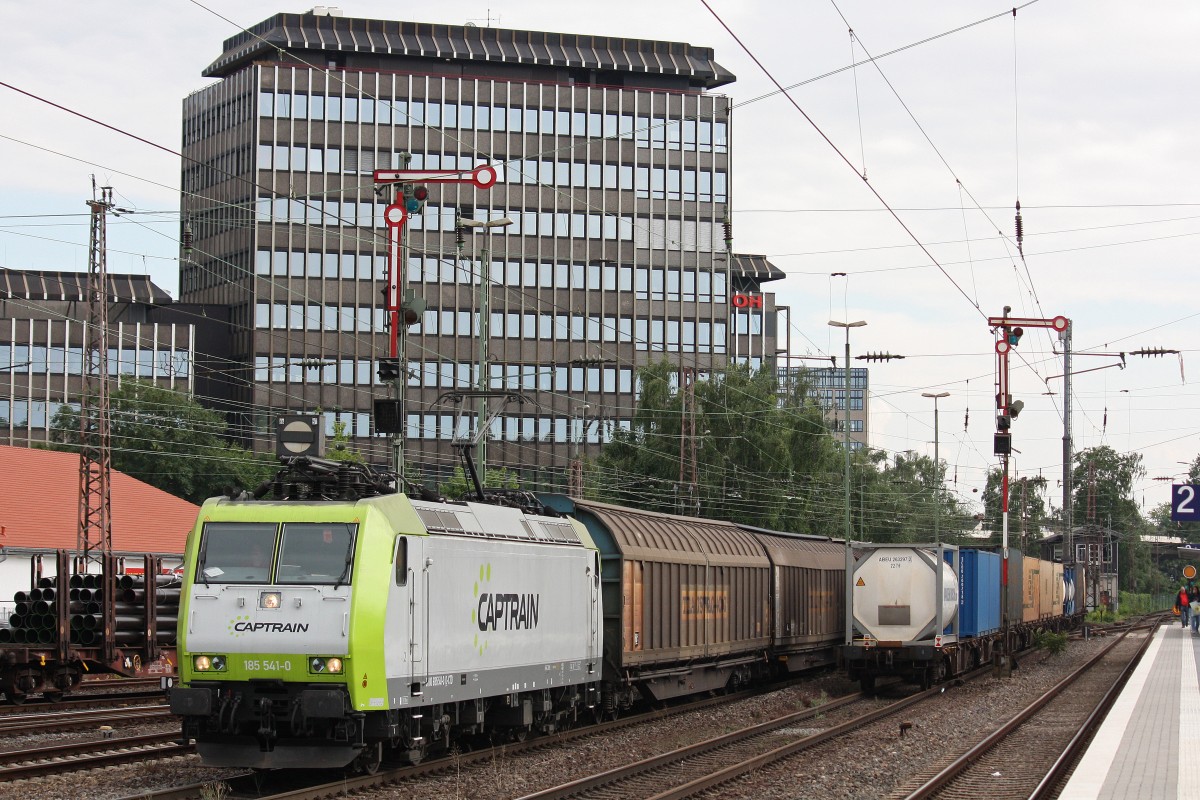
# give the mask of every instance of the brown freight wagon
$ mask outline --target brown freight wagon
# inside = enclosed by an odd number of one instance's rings
[[[765,669],[770,639],[771,563],[757,538],[732,523],[638,511],[602,503],[574,500],[573,515],[587,526],[602,554],[602,588],[605,620],[604,641],[606,668],[627,687],[618,704],[630,703],[644,693],[657,700],[675,696],[720,689],[750,679],[757,670]]]
[[[845,553],[843,544],[826,538],[782,533],[746,527],[763,548],[772,563],[772,618],[773,658],[790,672],[837,662],[836,647],[844,643],[845,607]]]

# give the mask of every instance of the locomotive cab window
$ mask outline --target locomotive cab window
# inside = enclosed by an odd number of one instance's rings
[[[204,527],[197,567],[196,580],[207,584],[216,583],[269,583],[274,554],[277,525],[273,523],[252,523],[208,522]]]
[[[350,582],[357,525],[353,523],[284,523],[282,533],[276,582],[282,584],[306,584],[341,585]]]
[[[395,582],[397,586],[404,586],[407,584],[408,572],[408,555],[407,538],[403,536],[398,536],[396,542],[396,546],[394,558],[395,570]]]

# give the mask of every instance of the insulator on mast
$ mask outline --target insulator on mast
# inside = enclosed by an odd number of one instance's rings
[[[181,238],[182,256],[184,262],[192,262],[194,251],[193,245],[194,237],[190,222],[185,222],[185,226],[183,230]]]
[[[1015,226],[1015,234],[1018,248],[1023,254],[1023,220],[1020,211],[1020,203],[1018,199],[1016,203]]]
[[[728,207],[726,207],[722,224],[723,228],[725,248],[727,253],[731,252],[733,239],[732,234],[732,226],[731,219],[729,214]]]

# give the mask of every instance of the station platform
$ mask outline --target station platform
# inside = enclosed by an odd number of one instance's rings
[[[1060,800],[1103,800],[1196,798],[1200,785],[1200,636],[1182,627],[1177,617],[1154,632],[1154,639],[1109,712],[1060,796]]]

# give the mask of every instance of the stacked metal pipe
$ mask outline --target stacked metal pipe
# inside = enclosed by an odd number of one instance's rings
[[[14,613],[9,616],[9,629],[0,629],[0,643],[19,643],[36,645],[53,643],[56,639],[56,624],[55,605],[57,594],[57,577],[43,577],[38,582],[38,586],[28,592],[19,591],[14,594]]]
[[[19,591],[14,594],[14,613],[9,616],[10,628],[0,628],[0,644],[50,645],[56,642],[56,603],[59,590],[57,576],[40,578],[37,587],[28,592]],[[74,574],[68,580],[70,643],[81,646],[96,646],[102,644],[104,633],[104,593],[102,575]],[[115,616],[115,642],[119,645],[137,645],[145,640],[147,618],[145,577],[138,575],[123,575],[116,578]],[[181,585],[179,579],[168,575],[156,576],[155,595],[156,638],[157,644],[169,644],[175,641]]]

